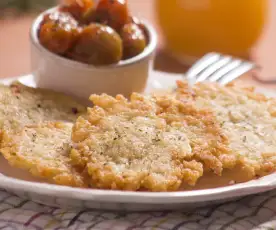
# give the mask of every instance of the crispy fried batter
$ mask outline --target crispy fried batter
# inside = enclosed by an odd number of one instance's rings
[[[276,105],[276,99],[267,99],[264,95],[255,93],[253,88],[244,88],[238,87],[232,84],[225,87],[209,83],[202,83],[198,84],[191,90],[185,82],[178,82],[178,86],[177,97],[180,101],[192,103],[198,108],[211,110],[215,114],[216,118],[220,123],[219,125],[223,131],[223,135],[225,135],[229,141],[229,146],[233,154],[235,154],[238,160],[238,164],[253,178],[256,176],[261,176],[272,172],[276,170]]]
[[[190,142],[194,156],[194,159],[200,162],[203,162],[205,171],[209,171],[209,169],[220,176],[224,168],[233,168],[236,164],[236,157],[232,153],[228,147],[229,140],[224,134],[214,113],[208,109],[198,108],[195,105],[192,101],[177,100],[174,95],[167,95],[162,97],[156,97],[156,102],[159,108],[158,116],[164,118],[169,124],[173,124],[176,122],[181,125]]]
[[[78,187],[87,187],[84,177],[70,163],[69,153],[71,148],[71,142],[70,138],[71,134],[72,124],[68,123],[55,122],[53,123],[48,123],[30,126],[26,126],[23,131],[15,135],[11,135],[4,132],[1,152],[11,165],[20,168],[28,170],[32,174],[37,177],[48,179],[49,181],[57,184]]]
[[[133,94],[130,102],[120,95],[115,98],[105,95],[100,96],[92,95],[91,99],[95,105],[92,109],[88,109],[88,115],[79,117],[73,129],[72,138],[74,144],[70,155],[73,163],[84,168],[86,167],[91,178],[91,184],[99,188],[110,189],[135,190],[144,189],[152,191],[172,191],[177,190],[183,181],[192,185],[196,183],[197,179],[202,176],[203,168],[201,163],[193,160],[193,153],[188,139],[182,126],[176,122],[173,124],[168,125],[166,120],[156,115],[158,107],[154,98],[150,96],[144,96],[137,94]]]
[[[46,121],[61,121],[61,120],[74,122],[80,114],[86,111],[86,108],[71,98],[60,93],[53,92],[53,91],[36,88],[27,87],[18,82],[14,82],[9,86],[0,85],[0,132],[4,130],[7,132],[15,132],[20,131],[26,125],[34,124],[39,123]]]

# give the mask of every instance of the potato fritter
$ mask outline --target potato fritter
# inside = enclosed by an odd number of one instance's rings
[[[182,127],[190,142],[192,149],[194,160],[204,163],[204,171],[212,171],[220,176],[224,168],[232,169],[236,164],[236,157],[230,150],[228,146],[229,144],[228,138],[224,134],[214,113],[208,109],[197,108],[193,102],[183,100],[181,101],[177,99],[174,95],[167,95],[155,97],[158,108],[158,116],[163,118],[170,124],[178,123]]]
[[[70,163],[69,153],[71,148],[71,136],[72,124],[68,123],[55,122],[51,123],[47,123],[38,125],[27,126],[23,128],[22,132],[15,135],[10,135],[4,131],[1,151],[4,157],[6,158],[10,165],[16,167],[27,170],[34,176],[46,179],[50,182],[62,185],[77,187],[87,187],[84,176],[75,168]]]
[[[119,101],[111,97],[93,95],[91,98],[94,104],[103,108],[110,114],[116,114],[121,112],[130,110],[139,113],[149,113],[156,115],[161,118],[165,119],[168,124],[181,127],[189,139],[193,154],[194,159],[204,164],[204,169],[208,171],[212,171],[219,175],[221,175],[223,168],[233,168],[236,163],[236,156],[232,153],[228,147],[229,142],[227,138],[223,133],[218,121],[216,118],[214,113],[208,109],[197,108],[194,103],[188,100],[178,100],[174,94],[168,94],[162,95],[156,95],[144,96],[137,94],[133,94],[130,103],[124,98],[119,96]]]
[[[237,158],[238,165],[244,169],[252,178],[270,173],[276,170],[276,100],[267,98],[264,95],[255,93],[253,88],[244,88],[238,87],[232,84],[224,87],[217,84],[205,83],[196,84],[191,90],[186,82],[178,82],[177,96],[178,100],[195,104],[198,108],[211,110],[215,115],[220,127],[223,131],[223,135],[225,135],[229,141],[229,147],[231,151]]]
[[[178,189],[183,182],[194,185],[203,172],[203,167],[201,163],[193,159],[193,152],[188,139],[181,125],[176,122],[173,124],[168,125],[166,120],[156,115],[158,108],[153,97],[147,96],[142,96],[138,94],[133,94],[130,102],[120,95],[115,98],[106,95],[98,96],[94,95],[90,98],[93,102],[95,106],[88,110],[88,115],[79,117],[72,131],[73,148],[70,155],[73,163],[78,166],[87,169],[91,179],[90,183],[94,186],[105,189],[138,190],[161,191],[173,191]]]
[[[28,87],[18,82],[14,82],[9,86],[0,85],[0,134],[3,130],[9,132],[14,132],[21,131],[24,126],[27,125],[40,123],[46,121],[69,121],[74,122],[80,114],[86,111],[86,108],[71,98],[60,93],[42,89]]]

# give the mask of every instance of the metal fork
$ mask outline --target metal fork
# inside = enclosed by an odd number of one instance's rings
[[[192,85],[198,82],[207,81],[213,82],[217,82],[223,85],[228,83],[239,77],[243,74],[257,67],[255,63],[232,57],[227,55],[223,55],[218,53],[209,53],[204,56],[200,59],[185,73],[185,77],[191,86]]]

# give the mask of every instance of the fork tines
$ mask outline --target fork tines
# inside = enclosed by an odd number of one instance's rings
[[[252,62],[232,57],[233,56],[224,55],[217,53],[208,53],[199,60],[190,68],[186,74],[187,81],[194,83],[203,81],[218,82],[221,84],[226,84],[237,78],[243,74],[247,72],[256,67],[256,65]]]

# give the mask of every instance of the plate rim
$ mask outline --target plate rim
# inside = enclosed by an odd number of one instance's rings
[[[36,182],[32,182],[14,178],[0,174],[0,187],[22,192],[35,193],[41,195],[52,196],[60,198],[68,198],[73,199],[106,202],[136,203],[151,204],[160,204],[177,203],[181,200],[184,203],[188,203],[208,201],[230,198],[254,194],[256,193],[269,191],[276,188],[275,184],[273,185],[257,183],[253,183],[256,179],[249,182],[228,186],[216,188],[199,190],[189,191],[163,192],[144,192],[126,191],[112,190],[92,189],[76,188],[65,186]],[[276,176],[276,174],[272,174],[266,177]],[[113,200],[115,196],[117,199]],[[250,186],[247,184],[253,184]]]
[[[113,190],[91,189],[76,188],[65,186],[36,182],[27,181],[10,177],[0,173],[0,187],[7,190],[22,192],[32,193],[44,196],[53,196],[59,198],[64,198],[82,200],[96,201],[108,203],[128,203],[151,204],[160,204],[185,203],[204,202],[237,197],[255,194],[260,192],[264,192],[276,189],[276,173],[273,173],[262,178],[243,183],[216,188],[198,190],[188,191],[162,192],[147,192],[125,191]],[[0,82],[8,85],[11,81],[18,80],[23,83],[26,81],[32,81],[32,75],[25,75],[23,76],[10,78],[0,79]],[[169,80],[172,80],[171,76]]]

